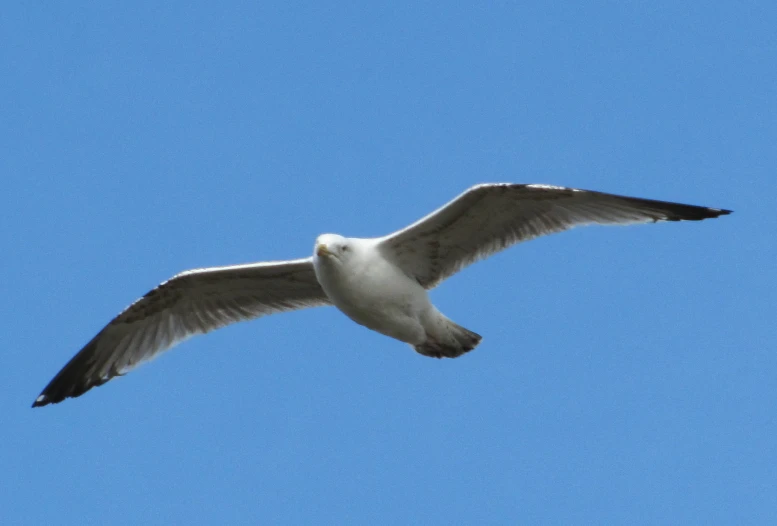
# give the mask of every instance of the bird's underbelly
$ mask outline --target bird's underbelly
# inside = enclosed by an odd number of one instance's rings
[[[425,331],[420,322],[421,314],[431,307],[426,291],[416,282],[403,275],[378,275],[368,274],[345,276],[322,280],[322,286],[334,305],[355,322],[366,327],[404,342],[415,344],[425,341]]]

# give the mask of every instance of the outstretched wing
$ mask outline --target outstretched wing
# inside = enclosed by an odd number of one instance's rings
[[[329,300],[316,279],[311,258],[297,260],[199,269],[184,272],[161,284],[129,306],[96,335],[53,379],[34,402],[33,407],[59,402],[69,397],[76,397],[118,375],[124,374],[142,362],[150,359],[192,335],[205,333],[232,323],[251,319],[272,313],[329,304]]]
[[[382,238],[378,245],[384,254],[424,287],[431,288],[467,265],[519,242],[566,230],[575,226],[591,224],[616,225],[663,221],[700,220],[731,213],[727,210],[621,196],[591,191],[537,184],[483,184],[472,187],[447,204],[404,229]]]

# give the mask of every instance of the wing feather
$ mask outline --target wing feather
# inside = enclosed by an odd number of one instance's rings
[[[276,312],[330,304],[329,300],[316,279],[311,258],[297,260],[201,269],[184,272],[161,284],[126,308],[77,353],[52,380],[33,403],[33,407],[59,402],[69,397],[76,397],[116,376],[123,374],[193,335],[205,333],[232,323],[251,319]]]
[[[447,204],[404,229],[382,238],[378,245],[383,254],[426,288],[432,288],[451,275],[468,265],[519,242],[589,224],[616,225],[663,221],[700,220],[730,214],[728,210],[629,197],[584,190],[545,185],[504,183],[475,185]]]

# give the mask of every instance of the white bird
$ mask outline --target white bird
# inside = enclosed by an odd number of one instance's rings
[[[618,225],[664,221],[701,220],[731,213],[727,210],[643,199],[548,185],[503,183],[475,185],[450,202],[406,228],[383,237],[363,239],[327,234],[317,237],[312,258],[190,270],[165,281],[122,311],[71,359],[34,401],[33,407],[57,403],[69,397],[75,397],[122,374],[189,337],[263,315],[315,306],[334,305],[358,324],[411,345],[420,354],[436,358],[460,356],[478,346],[481,336],[452,322],[431,303],[427,291],[467,265],[519,242],[586,224]]]

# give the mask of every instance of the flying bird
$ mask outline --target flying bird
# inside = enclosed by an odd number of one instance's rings
[[[152,358],[189,337],[269,314],[316,306],[334,305],[356,323],[412,346],[421,356],[455,358],[477,347],[482,336],[451,321],[431,303],[427,291],[466,266],[517,243],[587,224],[618,225],[665,221],[701,220],[731,213],[727,210],[637,198],[549,185],[504,183],[475,185],[450,202],[402,230],[378,238],[350,238],[328,233],[317,237],[312,256],[300,259],[188,270],[164,282],[123,310],[73,357],[36,398],[33,407],[57,403],[69,397],[77,397]]]

